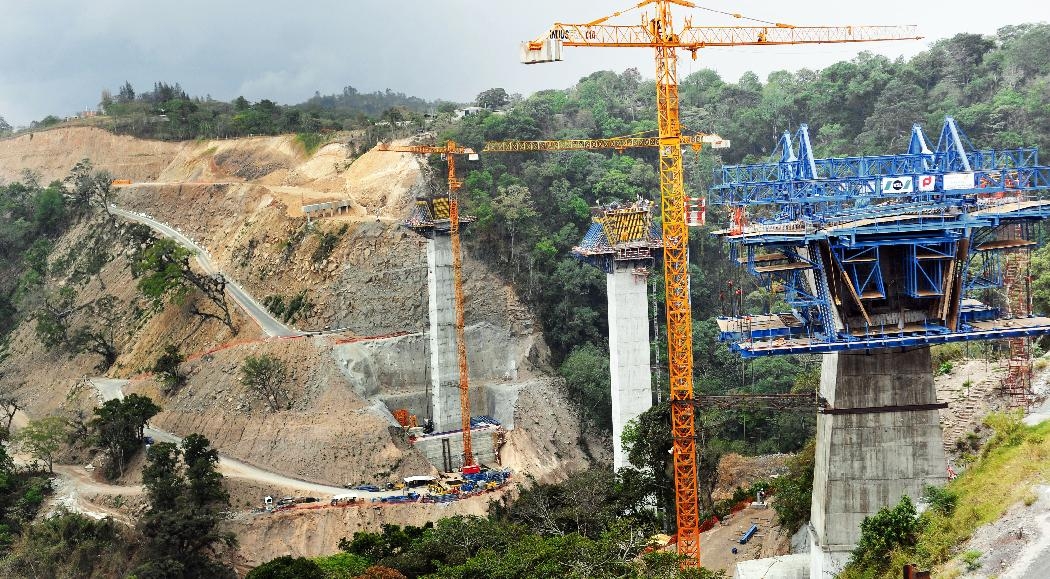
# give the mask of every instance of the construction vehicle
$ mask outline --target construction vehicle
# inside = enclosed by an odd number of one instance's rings
[[[411,145],[399,146],[380,143],[376,149],[380,151],[410,153],[422,155],[441,154],[448,164],[448,203],[453,275],[455,314],[455,328],[458,364],[463,448],[463,466],[467,467],[475,463],[471,445],[471,432],[469,390],[469,371],[467,361],[465,329],[464,300],[462,285],[462,260],[460,244],[460,220],[458,204],[458,191],[462,186],[462,181],[457,178],[455,159],[457,155],[466,155],[469,160],[478,160],[478,154],[470,148],[460,147],[451,139],[443,146],[433,146]]]
[[[631,8],[581,24],[556,23],[538,39],[521,43],[521,61],[527,64],[561,61],[563,47],[646,48],[655,50],[660,162],[660,172],[669,375],[678,536],[678,550],[686,566],[699,566],[699,518],[693,400],[692,333],[688,270],[688,231],[681,148],[682,140],[677,73],[677,50],[688,50],[695,60],[698,49],[710,47],[794,45],[918,39],[914,26],[880,26],[798,27],[697,6],[688,0],[643,0]],[[756,26],[694,26],[691,18],[686,18],[684,26],[675,29],[671,5],[702,10],[756,22]],[[612,25],[606,23],[625,12],[653,8],[654,14],[643,13],[639,23],[628,25]]]

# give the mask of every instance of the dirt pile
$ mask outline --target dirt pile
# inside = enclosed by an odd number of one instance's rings
[[[586,468],[590,465],[612,464],[611,436],[598,437],[596,431],[588,429],[562,393],[556,380],[549,380],[528,385],[519,392],[514,421],[515,429],[507,434],[506,443],[501,452],[502,464],[526,476],[531,476],[542,482],[556,481],[564,478],[565,474]]]
[[[737,488],[747,488],[757,482],[770,479],[775,476],[784,475],[787,471],[787,461],[793,456],[788,454],[776,454],[747,457],[734,453],[728,453],[721,458],[717,470],[717,481],[711,498],[716,501],[728,499],[732,497]]]

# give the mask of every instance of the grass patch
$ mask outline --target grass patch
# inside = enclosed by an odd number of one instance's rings
[[[311,259],[313,263],[319,263],[327,259],[331,255],[341,238],[348,230],[349,225],[344,223],[336,232],[320,232],[318,245],[312,254]]]
[[[894,549],[889,555],[890,564],[883,574],[875,573],[868,569],[847,568],[840,577],[847,579],[889,579],[899,577],[901,563],[914,562],[927,569],[944,563],[959,555],[957,547],[970,538],[977,528],[998,520],[1011,505],[1030,500],[1033,495],[1032,486],[1050,481],[1050,421],[1034,427],[1023,426],[1020,414],[991,415],[985,423],[997,431],[970,468],[947,486],[946,491],[958,496],[957,506],[950,512],[931,508],[919,518],[919,529],[915,544]]]
[[[313,155],[326,141],[325,136],[314,132],[303,132],[296,135],[295,140],[300,144],[307,155]]]

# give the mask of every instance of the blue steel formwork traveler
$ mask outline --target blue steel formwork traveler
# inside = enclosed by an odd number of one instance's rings
[[[766,164],[724,166],[715,174],[714,202],[728,207],[732,222],[717,234],[729,242],[731,256],[769,292],[782,298],[782,311],[743,311],[738,299],[731,316],[718,319],[720,338],[744,358],[794,354],[822,354],[813,496],[810,521],[809,577],[833,576],[842,569],[859,540],[861,521],[881,508],[897,504],[903,494],[918,499],[925,485],[941,485],[949,478],[939,413],[948,405],[938,400],[932,371],[930,345],[950,342],[1008,339],[1009,361],[1003,387],[1012,405],[1023,406],[1031,403],[1031,336],[1050,333],[1050,318],[1031,313],[1029,253],[1036,244],[1034,229],[1050,215],[1050,167],[1039,165],[1037,149],[977,150],[951,117],[946,120],[936,145],[931,147],[920,126],[914,126],[906,154],[816,159],[805,124],[794,137],[785,133],[772,160]]]
[[[805,124],[794,139],[787,133],[780,139],[778,160],[766,164],[725,166],[715,172],[714,202],[731,207],[731,227],[715,233],[729,241],[732,256],[769,291],[781,290],[790,310],[749,315],[742,312],[719,320],[720,337],[744,357],[905,347],[960,341],[1005,339],[1050,333],[1050,318],[1035,315],[1007,298],[1010,288],[1027,283],[1027,271],[1010,279],[1011,255],[1033,248],[1032,227],[1050,216],[1050,167],[1038,165],[1038,149],[982,150],[975,149],[951,117],[947,118],[936,147],[931,149],[920,126],[914,126],[908,153],[896,155],[815,159]]]

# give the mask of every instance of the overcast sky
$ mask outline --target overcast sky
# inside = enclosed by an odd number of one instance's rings
[[[253,101],[268,97],[282,103],[300,103],[317,92],[334,94],[349,84],[364,92],[389,89],[430,99],[468,101],[484,89],[498,86],[526,95],[545,88],[566,88],[594,70],[638,67],[646,78],[654,76],[651,51],[641,49],[566,48],[565,62],[527,67],[518,63],[518,41],[542,35],[554,21],[585,22],[636,4],[638,0],[529,0],[516,2],[467,0],[182,0],[174,3],[139,0],[0,0],[0,115],[16,126],[50,114],[67,115],[96,105],[103,87],[115,91],[126,79],[139,91],[150,89],[154,81],[179,82],[189,94],[227,100],[242,95]],[[1050,4],[1029,0],[926,2],[912,0],[775,2],[771,0],[713,0],[700,5],[796,25],[870,24],[917,24],[927,40],[859,45],[891,57],[914,55],[934,40],[961,32],[992,33],[1003,25],[1050,20]],[[821,67],[855,56],[859,46],[720,48],[702,51],[699,62],[681,59],[681,75],[709,66],[732,81],[751,69],[764,79],[771,70]],[[691,9],[695,24],[729,24],[723,17]],[[637,10],[621,18],[628,24],[638,23]]]

